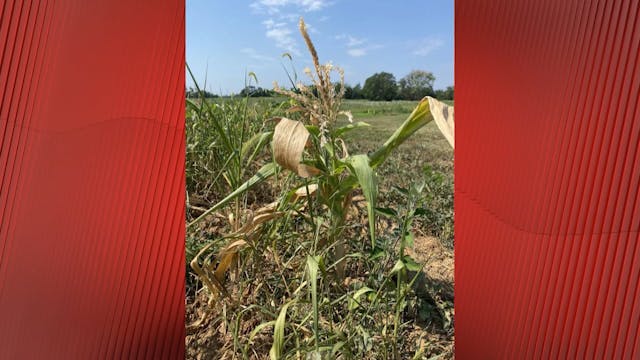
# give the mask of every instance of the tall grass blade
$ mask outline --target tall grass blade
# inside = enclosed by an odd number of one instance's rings
[[[282,350],[284,346],[284,329],[286,325],[286,316],[288,307],[293,303],[288,301],[281,309],[277,319],[274,326],[274,335],[273,344],[270,350],[270,359],[275,360],[280,359],[282,354]]]
[[[189,228],[196,224],[207,216],[213,212],[218,210],[237,197],[254,186],[263,182],[275,174],[278,167],[275,163],[268,163],[261,168],[255,175],[222,200],[216,204],[186,226]]]
[[[317,295],[317,277],[319,266],[320,259],[316,255],[316,257],[309,255],[307,258],[307,268],[308,280],[311,286],[311,291],[313,311],[314,326],[315,344],[315,348],[317,351],[319,344],[319,317]]]

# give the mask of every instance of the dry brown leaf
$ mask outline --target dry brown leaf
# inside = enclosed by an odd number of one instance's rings
[[[281,118],[274,130],[273,140],[274,158],[279,165],[294,172],[302,177],[306,178],[316,175],[320,172],[317,168],[301,163],[302,156],[310,134],[301,122],[292,120],[285,118]]]
[[[351,112],[351,111],[346,110],[348,111],[339,111],[339,114],[342,115],[346,116],[349,122],[349,123],[353,123],[353,116]]]
[[[438,127],[452,147],[454,147],[454,107],[448,105],[433,98],[428,96],[427,98],[429,102],[430,110]]]
[[[295,196],[293,200],[295,201],[299,199],[307,196],[307,188],[308,190],[308,195],[312,195],[316,192],[318,188],[318,184],[310,184],[307,186],[303,186],[299,188],[295,191]]]
[[[262,207],[255,211],[255,212],[257,215],[265,213],[274,212],[277,207],[279,203],[279,202],[275,201],[277,202],[272,202]]]
[[[237,258],[237,254],[242,247],[246,246],[247,242],[241,239],[233,242],[225,247],[220,253],[221,260],[214,273],[215,277],[221,285],[224,281],[224,276],[226,272],[232,265]]]
[[[237,252],[233,252],[229,253],[226,253],[221,259],[219,264],[214,273],[214,276],[221,285],[224,281],[225,272],[230,268],[237,256]]]

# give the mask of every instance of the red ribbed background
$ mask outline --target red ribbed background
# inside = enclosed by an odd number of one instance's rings
[[[184,0],[64,0],[20,1],[6,0],[0,3],[0,170],[0,359],[73,359],[124,358],[175,359],[184,357],[184,291],[185,271],[184,248]]]
[[[640,322],[640,232],[640,147],[639,0],[597,0],[465,0],[456,2],[456,150],[455,159],[456,355],[458,359],[591,358],[640,358],[639,326]]]

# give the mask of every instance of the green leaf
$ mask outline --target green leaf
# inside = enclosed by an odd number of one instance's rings
[[[319,313],[318,309],[317,288],[317,279],[318,271],[322,263],[322,258],[319,256],[315,256],[307,255],[307,270],[308,280],[311,285],[312,304],[313,308],[314,327],[314,331],[316,343],[315,345],[317,350],[319,343]]]
[[[391,271],[391,274],[393,274],[400,271],[401,270],[405,268],[405,265],[401,259],[398,259]]]
[[[258,84],[258,79],[256,74],[252,71],[251,71],[248,73],[248,77],[253,78],[256,84]]]
[[[375,153],[371,155],[370,162],[371,167],[375,168],[376,167],[386,160],[386,159],[392,152],[395,149],[414,133],[428,123],[434,119],[430,111],[430,107],[427,98],[423,98],[417,106],[405,121]]]
[[[246,157],[253,158],[257,152],[261,150],[271,139],[273,135],[272,131],[269,132],[259,133],[253,136],[242,145],[241,152],[241,157],[243,161],[248,158]]]
[[[341,341],[340,341],[338,342],[336,342],[333,346],[331,352],[331,353],[334,357],[343,346],[344,348],[345,342]]]
[[[384,249],[381,248],[376,246],[372,251],[371,255],[369,259],[372,261],[376,260],[383,257],[386,253]]]
[[[409,191],[406,188],[394,185],[392,185],[392,189],[393,189],[402,195],[407,196],[409,195]]]
[[[385,216],[393,218],[397,217],[397,213],[394,209],[390,208],[380,208],[378,207],[374,210],[378,213],[384,216]]]
[[[203,219],[208,215],[217,210],[221,208],[232,200],[251,188],[256,185],[263,182],[267,179],[275,174],[278,167],[275,163],[268,163],[261,168],[255,175],[222,200],[206,211],[204,213],[187,225],[187,229],[191,227]]]
[[[370,288],[365,286],[357,290],[352,297],[349,302],[349,307],[348,305],[349,310],[353,310],[359,307],[360,305],[358,301],[359,298],[363,295],[374,291],[374,290]]]
[[[348,158],[348,162],[354,173],[363,191],[364,196],[367,202],[367,209],[369,221],[369,225],[372,247],[375,247],[375,206],[377,199],[377,186],[375,174],[369,163],[369,158],[365,155],[361,154],[359,155],[355,155]]]
[[[267,327],[270,327],[275,325],[275,321],[269,321],[256,326],[251,332],[249,336],[249,343],[251,343],[252,342],[254,337],[263,329]]]
[[[274,330],[274,337],[272,346],[269,353],[271,359],[276,360],[280,359],[282,354],[282,350],[284,346],[284,329],[286,325],[286,314],[288,308],[292,302],[288,302],[281,309],[278,317],[275,323]]]
[[[345,133],[354,129],[371,126],[367,123],[363,122],[357,122],[355,123],[349,124],[335,129],[333,132],[333,136],[335,137],[339,137],[343,135]]]
[[[407,269],[410,271],[416,272],[421,271],[423,266],[418,263],[409,256],[404,256],[403,262]]]
[[[413,247],[414,241],[414,237],[412,233],[410,232],[409,232],[405,234],[404,239],[405,245],[410,246],[408,247]]]
[[[318,126],[314,125],[306,125],[305,127],[310,134],[316,136],[316,137],[320,136],[320,130]]]

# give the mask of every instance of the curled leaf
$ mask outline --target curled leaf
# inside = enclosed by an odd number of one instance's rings
[[[296,121],[285,118],[281,118],[274,131],[273,140],[274,157],[276,162],[283,167],[292,171],[304,178],[310,177],[316,175],[320,172],[317,168],[301,163],[303,152],[307,144],[310,133],[300,121]]]
[[[232,265],[237,258],[238,251],[247,244],[245,240],[238,240],[233,242],[227,246],[221,251],[220,255],[221,259],[215,271],[214,276],[221,285],[224,281],[224,276],[226,272]]]
[[[439,129],[445,137],[452,147],[454,147],[454,107],[450,106],[431,97],[427,97],[429,104],[430,110],[435,122]]]
[[[305,197],[309,195],[313,195],[317,190],[319,185],[315,184],[310,184],[307,186],[303,186],[297,189],[294,194],[295,195],[294,200],[297,200],[301,198]]]

